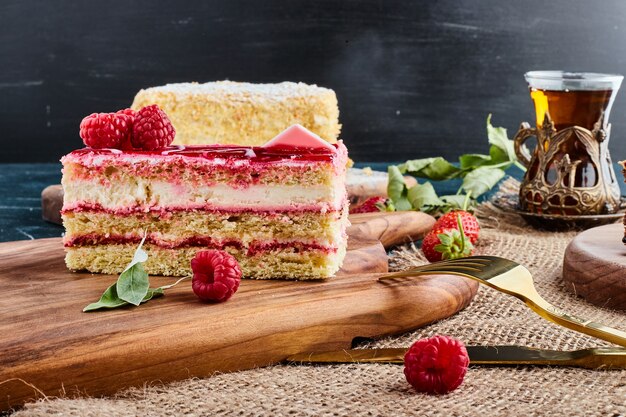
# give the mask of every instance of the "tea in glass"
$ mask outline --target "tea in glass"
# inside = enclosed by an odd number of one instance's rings
[[[535,107],[536,121],[534,129],[524,122],[515,138],[517,155],[528,168],[520,192],[520,204],[523,210],[540,214],[573,215],[613,213],[619,209],[619,188],[607,148],[610,129],[608,120],[615,95],[621,84],[623,76],[591,73],[573,73],[558,71],[533,71],[525,74],[530,90],[530,95]],[[531,158],[523,143],[532,136],[537,137],[537,146]]]

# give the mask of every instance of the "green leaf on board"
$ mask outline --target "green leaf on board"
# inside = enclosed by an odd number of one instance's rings
[[[143,263],[135,263],[129,268],[128,268],[120,275],[116,284],[117,293],[119,298],[136,306],[140,304],[148,291],[149,285],[149,280],[148,275],[143,267]]]
[[[164,295],[164,290],[161,286],[157,288],[149,288],[147,292],[147,293],[142,300],[142,303],[146,302],[154,298],[160,297],[160,296]]]
[[[470,172],[463,178],[462,189],[467,193],[471,192],[471,196],[475,198],[487,192],[497,184],[505,175],[505,171],[498,168],[493,168],[484,166]]]
[[[123,300],[118,297],[115,288],[116,284],[113,284],[107,289],[98,302],[90,304],[83,309],[83,312],[87,312],[102,309],[111,309],[131,304]],[[141,302],[143,303],[161,296],[165,294],[163,290],[160,286],[159,288],[149,288],[146,295],[144,297]]]
[[[82,311],[85,312],[92,311],[105,308],[114,308],[122,306],[128,304],[127,302],[119,298],[116,289],[116,283],[107,288],[100,298],[98,302],[92,303],[86,306]]]
[[[136,306],[153,298],[164,294],[164,287],[154,288],[149,288],[149,277],[142,264],[148,259],[148,255],[142,248],[146,235],[144,236],[135,252],[131,261],[126,267],[116,282],[105,290],[98,302],[90,304],[83,309],[84,312],[115,308],[131,304]]]
[[[140,304],[147,293],[149,286],[149,280],[148,275],[143,267],[142,263],[148,259],[148,255],[142,248],[146,236],[145,234],[135,252],[132,259],[117,280],[116,289],[119,298],[136,306]]]

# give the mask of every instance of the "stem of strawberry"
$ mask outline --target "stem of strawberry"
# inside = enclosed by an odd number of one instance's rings
[[[471,189],[466,195],[462,208],[463,211],[467,211],[468,205],[469,205],[469,201],[471,197]]]
[[[461,219],[461,217],[458,213],[457,215],[457,221],[458,229],[460,233],[461,237],[461,253],[464,253],[465,249],[465,240],[466,240],[464,231]]]

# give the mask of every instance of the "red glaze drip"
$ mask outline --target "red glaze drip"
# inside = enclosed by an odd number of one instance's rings
[[[236,160],[247,159],[253,162],[270,162],[288,159],[300,161],[325,162],[332,161],[337,154],[338,145],[333,143],[334,151],[324,148],[284,147],[286,146],[258,147],[227,145],[206,145],[172,146],[153,151],[134,150],[126,151],[85,148],[73,151],[72,155],[106,155],[117,154],[147,156],[162,156],[175,155],[196,158],[211,159],[220,158]]]
[[[145,242],[166,249],[173,249],[189,247],[202,247],[208,249],[223,249],[227,247],[232,247],[240,250],[247,249],[247,256],[253,256],[256,254],[276,250],[292,248],[298,251],[321,251],[327,253],[335,253],[337,248],[322,245],[315,243],[267,241],[253,242],[246,247],[238,240],[216,240],[210,237],[205,237],[199,236],[183,239],[177,242],[164,242],[148,234]],[[86,246],[115,244],[138,244],[142,238],[141,236],[134,236],[87,234],[73,237],[64,243],[65,247]]]

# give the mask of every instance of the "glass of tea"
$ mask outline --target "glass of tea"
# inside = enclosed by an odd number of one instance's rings
[[[620,204],[620,191],[608,149],[610,131],[609,116],[614,99],[623,79],[621,75],[556,71],[532,71],[525,74],[535,108],[536,122],[534,128],[524,121],[514,139],[516,154],[527,170],[520,189],[520,205],[523,210],[532,213],[570,216],[607,214],[617,212]],[[526,140],[535,137],[538,144],[531,153],[526,146]]]

